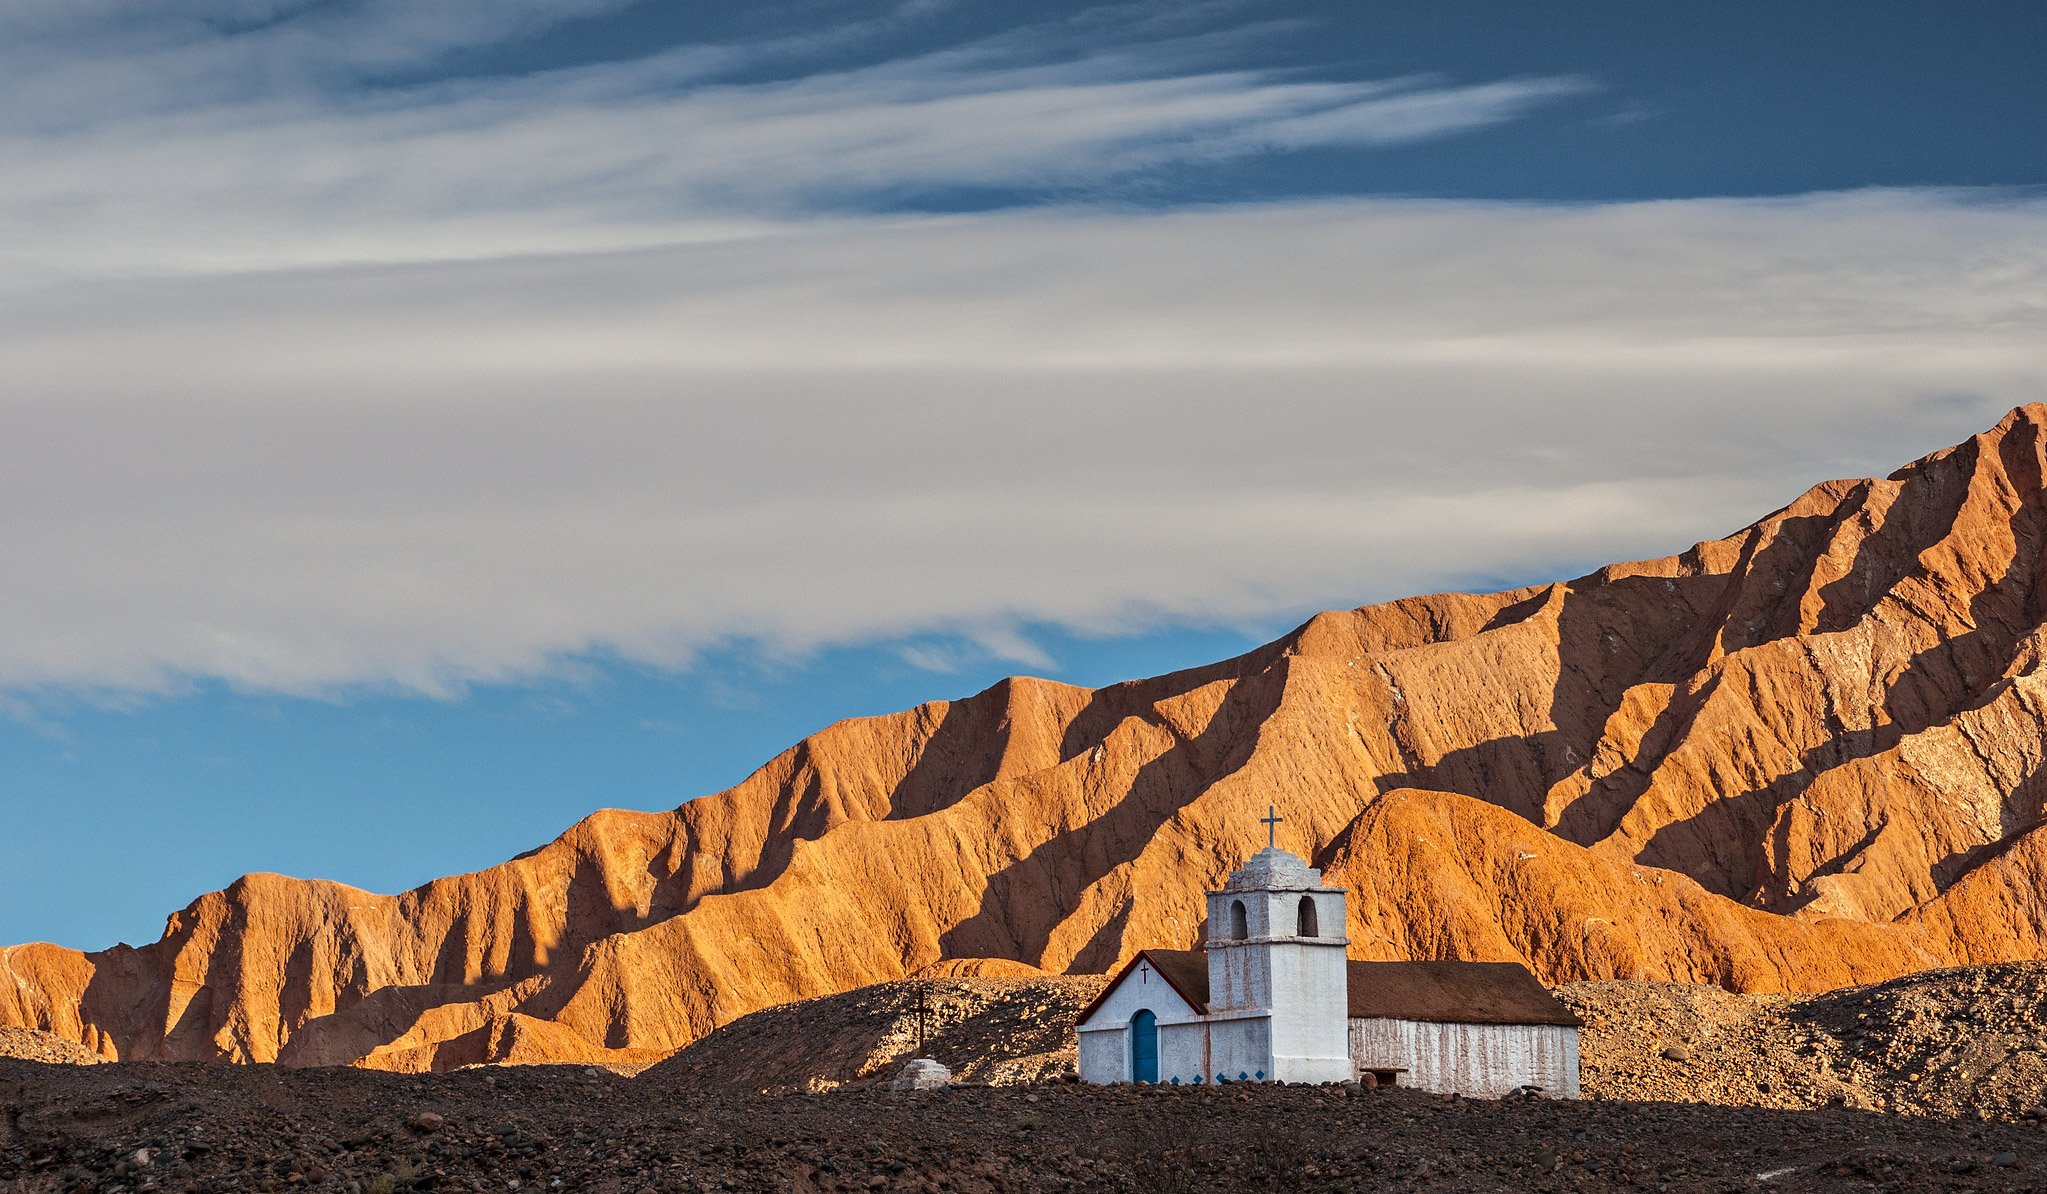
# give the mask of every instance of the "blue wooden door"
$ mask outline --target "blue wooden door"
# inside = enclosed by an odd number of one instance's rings
[[[1134,1082],[1156,1083],[1158,1079],[1158,1031],[1156,1017],[1150,1010],[1138,1010],[1131,1019],[1132,1047],[1132,1078]]]

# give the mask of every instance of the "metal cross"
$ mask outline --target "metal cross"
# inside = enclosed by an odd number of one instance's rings
[[[1284,820],[1276,815],[1276,805],[1269,805],[1268,817],[1260,819],[1260,822],[1266,824],[1268,828],[1268,847],[1276,847],[1276,826]]]

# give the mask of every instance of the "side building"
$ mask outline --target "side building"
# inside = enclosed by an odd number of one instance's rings
[[[1201,950],[1142,950],[1078,1017],[1079,1067],[1083,1081],[1168,1083],[1377,1081],[1475,1097],[1496,1097],[1530,1086],[1554,1097],[1579,1097],[1578,1020],[1519,963],[1348,961],[1344,892],[1323,885],[1320,873],[1289,852],[1269,846],[1232,874],[1221,891],[1208,893],[1208,939]]]
[[[1448,961],[1412,962],[1353,962],[1348,963],[1349,1054],[1360,1077],[1371,1074],[1378,1082],[1491,1099],[1531,1086],[1552,1097],[1580,1098],[1579,1020],[1521,964]]]

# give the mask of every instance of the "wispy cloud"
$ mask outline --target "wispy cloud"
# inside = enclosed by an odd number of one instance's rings
[[[1248,143],[1295,148],[1347,144],[1377,146],[1424,140],[1516,119],[1541,104],[1597,90],[1594,84],[1583,78],[1539,78],[1503,81],[1471,86],[1417,86],[1387,89],[1392,93],[1362,97],[1316,111],[1273,119],[1242,134]]]
[[[1579,79],[1535,79],[1459,84],[1419,77],[1344,83],[1214,67],[1252,28],[1190,29],[1133,37],[1159,21],[1155,9],[1100,15],[1080,43],[1073,23],[1032,27],[935,50],[839,65],[825,49],[871,36],[874,21],[741,43],[675,47],[640,58],[533,74],[370,85],[364,73],[434,58],[470,39],[589,14],[609,2],[528,3],[504,13],[485,5],[221,6],[204,19],[101,13],[111,56],[73,20],[0,56],[0,152],[0,263],[41,276],[71,270],[225,270],[583,250],[725,236],[813,214],[916,206],[918,196],[975,188],[1012,191],[1019,201],[1071,195],[1169,163],[1329,145],[1394,144],[1507,122],[1588,86]],[[750,67],[807,62],[811,68],[746,82]]]
[[[590,650],[664,664],[735,636],[793,648],[947,629],[1015,659],[1029,650],[1006,629],[1034,621],[1102,631],[1176,618],[1245,619],[1673,550],[1778,505],[1814,478],[1891,466],[2047,391],[2047,204],[1990,196],[1900,193],[1569,208],[1375,201],[1158,214],[1072,210],[949,218],[834,220],[744,241],[518,259],[218,276],[102,277],[0,298],[0,356],[10,363],[0,453],[0,686],[159,687],[191,675],[292,692],[371,683],[447,693],[470,681],[544,672]]]
[[[893,53],[883,25],[921,12],[519,76],[432,77],[449,53],[605,10],[608,3],[29,4],[0,5],[0,592],[0,691],[160,691],[197,678],[296,693],[385,685],[446,694],[474,681],[562,671],[584,656],[676,664],[732,638],[781,649],[943,632],[1024,667],[1048,664],[1016,626],[1124,629],[1176,618],[1230,621],[1673,548],[1774,505],[1815,474],[1870,469],[1960,433],[2001,405],[2042,395],[2047,208],[2033,199],[1907,193],[1569,208],[1376,200],[1177,211],[1088,208],[1092,189],[1171,162],[1318,147],[1399,144],[1513,121],[1594,86],[1583,79],[1341,81],[1222,67],[1241,7],[1134,5],[938,48]],[[918,215],[919,194],[1007,188],[1011,211]]]

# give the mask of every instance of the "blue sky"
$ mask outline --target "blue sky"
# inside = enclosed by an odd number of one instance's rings
[[[0,938],[94,947],[155,937],[164,914],[252,869],[393,889],[503,860],[600,806],[661,808],[721,787],[829,720],[966,694],[1019,669],[1091,685],[1231,655],[1328,606],[1558,577],[1727,532],[1826,477],[1884,471],[2047,395],[2046,10],[2035,4],[1146,4],[422,2],[30,0],[0,10],[0,572]]]

